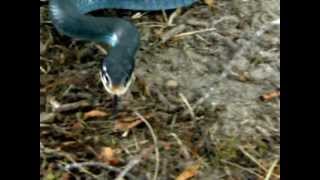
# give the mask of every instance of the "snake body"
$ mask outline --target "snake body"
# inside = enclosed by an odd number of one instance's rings
[[[88,15],[89,12],[101,9],[125,9],[132,10],[155,11],[160,10],[173,9],[190,5],[198,0],[50,0],[49,9],[51,20],[58,31],[73,38],[104,43],[111,46],[107,56],[102,62],[102,66],[100,75],[106,90],[110,93],[116,95],[122,95],[127,89],[130,84],[135,64],[135,55],[139,47],[140,36],[138,31],[132,23],[123,19],[114,17],[96,17]]]

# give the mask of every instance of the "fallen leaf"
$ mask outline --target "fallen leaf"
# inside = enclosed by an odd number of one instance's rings
[[[78,121],[74,123],[71,127],[71,129],[76,130],[82,129],[84,127],[80,121]]]
[[[197,175],[198,173],[198,169],[200,168],[200,164],[198,163],[196,164],[194,164],[186,168],[180,175],[176,177],[176,180],[187,180]]]
[[[127,131],[135,127],[144,121],[141,121],[143,120],[138,119],[137,120],[129,122],[125,121],[117,120],[115,124],[114,129],[116,131]]]
[[[120,161],[119,160],[117,157],[117,156],[113,149],[109,147],[106,147],[102,148],[102,149],[100,153],[99,158],[100,159],[104,162],[111,165],[115,165],[119,164]]]
[[[84,119],[86,119],[96,117],[104,117],[108,115],[108,113],[98,110],[91,110],[93,111],[86,112],[84,115]]]
[[[213,0],[204,0],[205,4],[206,4],[210,7],[213,7],[214,6],[214,2],[216,1]]]
[[[70,180],[71,179],[71,175],[68,173],[64,173],[61,178],[63,180]]]
[[[264,101],[268,101],[273,99],[277,97],[280,97],[280,90],[274,90],[274,91],[266,93],[261,96],[260,97],[261,100]]]
[[[120,131],[125,132],[135,127],[143,122],[142,120],[137,117],[133,116],[129,116],[127,117],[123,117],[115,122],[114,131]],[[149,113],[144,115],[145,118],[148,119],[151,117],[152,117],[152,113]]]
[[[170,150],[172,146],[172,144],[167,142],[161,142],[161,144],[162,144],[164,149],[166,150]]]

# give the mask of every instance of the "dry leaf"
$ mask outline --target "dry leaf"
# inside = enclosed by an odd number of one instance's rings
[[[170,150],[172,146],[172,144],[167,142],[161,142],[161,144],[162,144],[164,149],[166,150]]]
[[[205,4],[206,4],[210,7],[213,7],[214,6],[214,2],[216,1],[213,0],[204,0]]]
[[[137,120],[128,122],[126,121],[117,120],[114,128],[115,131],[127,131],[135,127],[144,121],[141,121],[143,120],[138,119]]]
[[[97,110],[93,110],[88,112],[87,111],[84,115],[85,120],[86,119],[96,117],[104,117],[108,115],[108,113],[101,111]]]
[[[188,167],[177,177],[176,176],[176,180],[187,180],[197,175],[198,173],[198,169],[200,168],[200,164],[198,163],[193,165],[192,165]]]
[[[106,147],[102,148],[102,149],[100,153],[99,159],[100,159],[106,163],[112,165],[117,165],[119,162],[119,160],[116,155],[113,149],[109,147]]]
[[[78,130],[83,128],[83,126],[81,122],[79,121],[75,122],[71,127],[72,130]]]
[[[273,99],[277,97],[280,97],[280,90],[274,90],[274,91],[263,94],[260,98],[260,99],[264,101],[268,101]]]
[[[135,127],[143,122],[142,120],[135,116],[127,116],[129,117],[124,117],[120,119],[115,122],[114,131],[120,131],[125,132]],[[152,117],[152,113],[148,113],[143,116],[147,119],[148,119]]]
[[[62,180],[70,180],[71,179],[71,175],[68,173],[63,173],[63,175],[61,177]]]
[[[77,142],[75,141],[68,141],[61,143],[61,146],[62,148],[72,146],[77,145]]]

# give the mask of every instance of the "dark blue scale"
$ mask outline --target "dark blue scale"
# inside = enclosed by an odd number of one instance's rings
[[[53,23],[57,30],[66,35],[74,38],[99,42],[107,44],[112,47],[107,56],[103,61],[102,66],[102,76],[109,76],[105,77],[107,81],[111,81],[111,88],[110,92],[113,93],[113,87],[125,87],[126,83],[130,80],[134,69],[136,52],[139,46],[139,33],[133,24],[120,18],[106,17],[94,17],[86,14],[89,12],[101,9],[119,9],[138,10],[151,11],[173,9],[190,5],[198,0],[50,0],[50,15]]]

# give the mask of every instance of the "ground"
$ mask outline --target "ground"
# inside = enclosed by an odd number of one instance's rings
[[[159,12],[143,12],[103,10],[92,15],[119,16],[130,20],[137,26],[141,34],[141,46],[136,58],[135,80],[127,94],[121,98],[118,117],[111,118],[111,98],[104,89],[99,79],[99,70],[101,62],[109,48],[100,44],[72,39],[57,32],[48,18],[48,7],[45,1],[40,6],[40,147],[40,175],[41,179],[114,179],[122,173],[127,179],[152,179],[156,176],[160,180],[175,179],[280,179],[280,28],[280,0],[215,0],[213,5],[209,1],[196,3],[190,7],[175,11]]]

